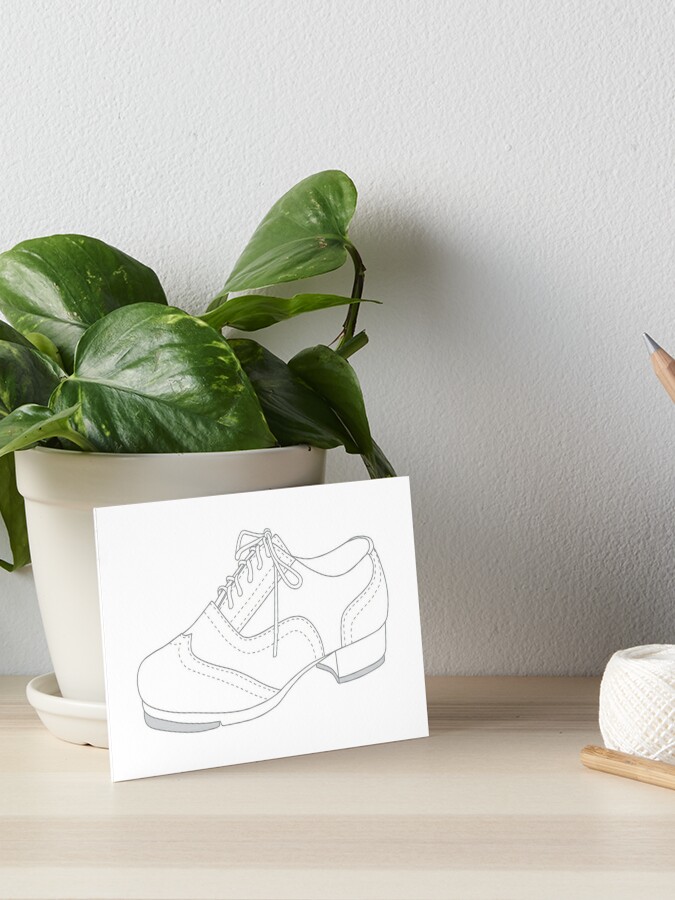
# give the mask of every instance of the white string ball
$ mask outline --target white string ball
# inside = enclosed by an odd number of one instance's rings
[[[601,681],[599,723],[606,748],[665,762],[675,763],[675,645],[654,644],[617,651],[609,661]]]

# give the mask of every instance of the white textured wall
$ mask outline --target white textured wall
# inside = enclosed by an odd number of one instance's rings
[[[387,303],[362,313],[373,343],[356,358],[376,434],[401,472],[412,475],[428,671],[439,673],[589,673],[598,671],[612,650],[638,642],[675,641],[673,524],[675,412],[650,372],[639,334],[645,329],[675,349],[675,24],[671,2],[401,2],[285,2],[0,0],[0,247],[50,232],[77,231],[101,237],[155,267],[174,302],[195,308],[217,290],[254,226],[274,199],[297,180],[321,168],[343,167],[360,188],[360,206],[352,233],[368,264],[367,292]],[[30,576],[0,574],[0,670],[32,673],[49,668]],[[334,336],[342,316],[336,311],[273,329],[263,337],[279,353]],[[329,475],[335,480],[361,477],[360,466],[336,450]],[[337,291],[349,287],[347,269],[328,282]]]

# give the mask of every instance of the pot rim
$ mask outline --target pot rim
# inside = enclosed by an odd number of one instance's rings
[[[241,450],[221,451],[164,453],[165,452],[137,453],[119,453],[77,450],[68,450],[41,446],[37,446],[16,452],[19,453],[34,453],[67,456],[73,458],[80,456],[87,458],[132,459],[160,458],[164,459],[173,458],[213,458],[217,456],[235,456],[284,451],[286,453],[292,453],[300,450],[308,452],[326,452],[321,448],[317,448],[307,444]]]
[[[272,488],[324,480],[319,475],[325,464],[325,451],[304,445],[239,451],[216,451],[209,453],[151,454],[124,454],[72,451],[42,447],[19,451],[16,460],[16,474],[18,490],[27,500],[77,509],[91,509],[98,506],[121,505]]]

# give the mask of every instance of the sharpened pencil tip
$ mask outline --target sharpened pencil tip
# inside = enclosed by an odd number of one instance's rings
[[[644,332],[643,337],[646,345],[650,355],[658,350],[662,349],[650,336],[650,335]]]

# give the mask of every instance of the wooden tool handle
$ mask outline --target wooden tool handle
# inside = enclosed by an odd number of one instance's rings
[[[592,745],[587,745],[581,752],[581,762],[588,768],[632,779],[641,782],[655,785],[675,790],[675,765],[655,761]]]

